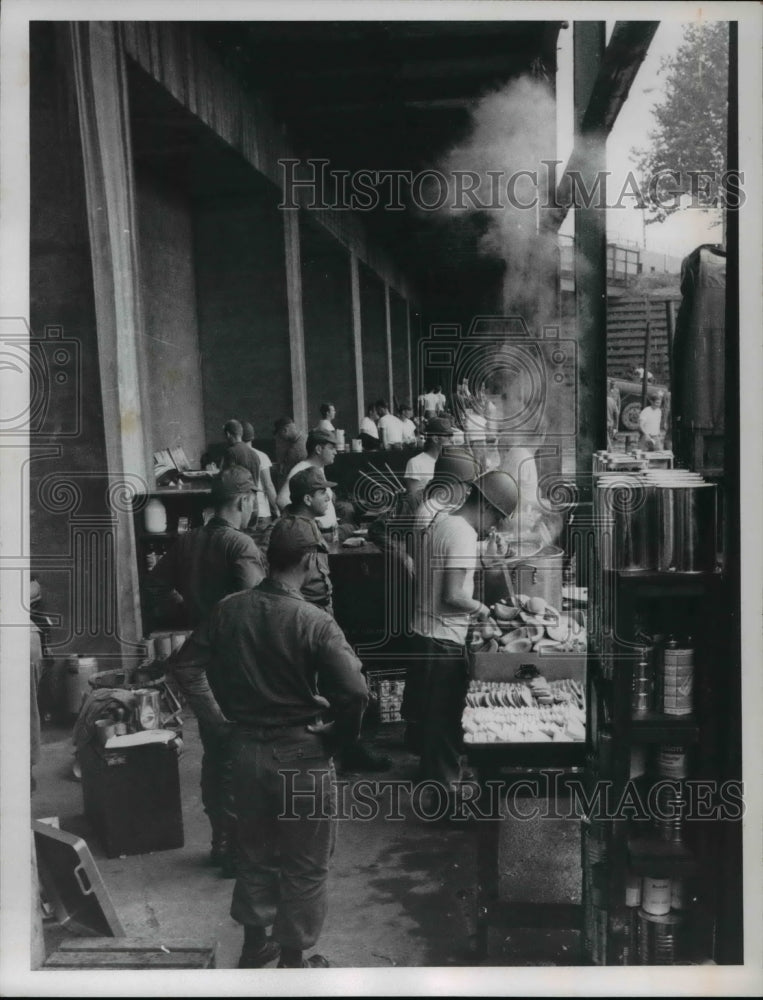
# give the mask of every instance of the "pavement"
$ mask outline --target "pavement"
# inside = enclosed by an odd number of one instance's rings
[[[581,964],[579,932],[530,929],[491,932],[489,958],[479,963],[474,954],[477,896],[475,824],[458,827],[431,826],[412,815],[408,796],[401,796],[399,818],[385,818],[383,807],[368,819],[350,818],[339,820],[337,846],[330,875],[328,917],[316,950],[340,968],[411,968],[469,966],[572,966]],[[82,787],[72,774],[71,730],[45,726],[32,803],[33,818],[58,816],[61,828],[77,834],[86,841],[127,935],[161,941],[184,939],[217,943],[216,968],[235,969],[242,943],[242,929],[228,915],[234,883],[208,864],[209,826],[201,806],[199,784],[201,747],[194,718],[186,717],[179,766],[185,843],[182,848],[108,859],[83,813]],[[580,902],[580,823],[575,819],[503,820],[500,853],[501,898],[531,902]],[[404,749],[401,723],[382,724],[370,737],[370,746],[393,757],[393,770],[381,775],[340,773],[348,797],[359,792],[374,801],[374,789],[358,782],[372,780],[415,780],[417,760]],[[52,922],[44,922],[46,953],[55,949],[64,932]],[[376,791],[376,802],[389,805],[392,794],[381,785]]]

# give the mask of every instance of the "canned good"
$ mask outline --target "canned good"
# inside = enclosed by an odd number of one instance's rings
[[[677,950],[677,933],[682,923],[682,916],[676,913],[652,914],[642,908],[639,912],[639,959],[641,965],[666,965],[675,963]]]
[[[654,825],[661,838],[670,843],[679,844],[683,842],[684,821],[683,816],[685,802],[684,791],[679,788],[675,789],[668,787],[658,793],[658,801],[661,815],[655,816]]]
[[[656,759],[656,769],[659,776],[670,778],[684,778],[688,776],[688,759],[685,747],[668,745],[664,745],[659,748]]]
[[[642,910],[651,915],[664,915],[669,913],[671,905],[671,880],[667,878],[657,878],[649,876],[644,876],[642,881],[641,896]]]
[[[625,905],[628,907],[637,907],[641,906],[642,894],[641,876],[629,872],[626,877],[625,894]]]
[[[674,715],[686,715],[692,713],[693,699],[694,650],[690,648],[679,648],[674,640],[670,640],[664,650],[662,660],[662,709],[665,714]]]

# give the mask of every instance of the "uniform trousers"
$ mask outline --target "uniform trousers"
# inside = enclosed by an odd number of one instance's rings
[[[233,784],[237,815],[238,868],[230,914],[238,923],[265,928],[272,925],[272,937],[284,948],[305,950],[316,944],[327,913],[327,877],[336,837],[336,794],[334,762],[322,738],[302,726],[275,730],[238,728],[233,738]]]

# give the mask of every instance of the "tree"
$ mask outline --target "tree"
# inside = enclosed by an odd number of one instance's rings
[[[650,146],[633,150],[641,177],[641,190],[646,202],[646,224],[661,222],[682,207],[679,195],[690,195],[690,205],[707,211],[723,205],[723,175],[726,167],[728,59],[728,26],[725,21],[686,25],[683,42],[672,56],[663,59],[660,72],[666,74],[665,99],[653,109],[656,127],[648,133]]]

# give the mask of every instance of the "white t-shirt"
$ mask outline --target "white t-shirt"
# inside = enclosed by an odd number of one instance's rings
[[[406,465],[403,478],[416,480],[424,485],[433,477],[436,460],[435,457],[425,452],[421,452],[409,460]]]
[[[362,419],[359,430],[361,434],[364,433],[371,437],[378,439],[379,435],[376,422],[371,417],[366,416]]]
[[[447,400],[444,394],[440,392],[435,394],[436,406],[438,410],[442,410],[445,408]]]
[[[661,428],[662,410],[661,406],[655,409],[650,406],[648,406],[641,411],[639,418],[639,428],[644,435],[651,437],[659,434]]]
[[[444,496],[435,491],[435,496],[425,497],[416,509],[414,516],[414,520],[413,529],[414,533],[422,531],[428,527],[437,514],[457,509],[456,505],[447,501]]]
[[[314,465],[308,460],[304,460],[295,464],[290,471],[285,482],[278,493],[278,504],[279,508],[284,509],[291,501],[289,487],[290,480],[296,473]],[[316,522],[321,530],[332,528],[338,523],[335,509],[333,501],[333,491],[329,488],[328,492],[330,497],[328,507],[325,515],[315,518]]]
[[[392,445],[397,444],[401,444],[403,440],[403,426],[402,421],[391,413],[387,413],[379,419],[378,424],[379,437],[383,440],[384,447],[388,448]]]
[[[331,420],[327,418],[322,418],[316,426],[316,430],[321,430],[333,433],[336,430]]]
[[[260,462],[260,477],[258,485],[259,491],[257,495],[258,509],[258,517],[268,517],[272,516],[269,500],[262,480],[262,471],[271,468],[272,462],[267,454],[257,449],[252,449],[258,457]]]
[[[419,635],[448,640],[465,646],[470,617],[468,613],[455,611],[443,601],[444,578],[446,569],[466,569],[463,586],[464,596],[473,598],[474,572],[478,565],[477,532],[460,514],[440,513],[428,528],[414,537],[414,557],[417,581],[414,605],[413,630]]]
[[[406,418],[401,421],[403,426],[403,439],[404,443],[411,443],[415,442],[417,435],[416,426],[410,418]]]
[[[420,397],[425,411],[432,411],[436,412],[438,408],[439,395],[433,392],[429,392]]]

